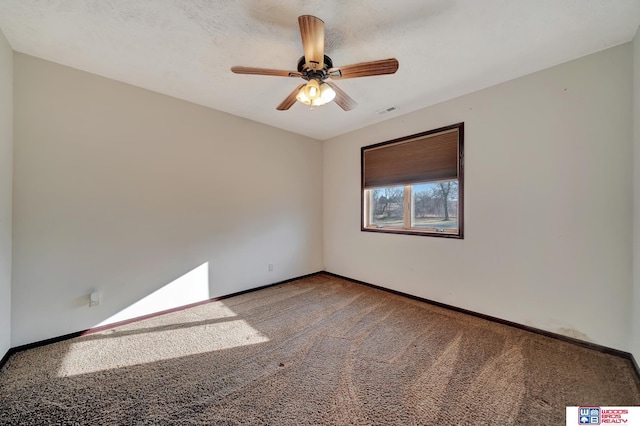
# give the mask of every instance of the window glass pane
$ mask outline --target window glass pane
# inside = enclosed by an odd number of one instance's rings
[[[412,185],[412,199],[413,197],[412,209],[411,226],[417,228],[431,228],[448,232],[457,232],[458,228],[458,180],[449,180],[434,183],[420,184]]]
[[[391,187],[386,187],[370,189],[370,225],[380,227],[403,227],[404,207],[404,186],[395,186]]]

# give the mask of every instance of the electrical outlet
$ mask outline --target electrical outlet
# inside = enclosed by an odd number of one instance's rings
[[[100,303],[100,293],[98,292],[92,292],[90,295],[90,302],[89,306],[92,307],[98,306]]]
[[[271,272],[273,271],[274,267],[274,265],[270,263],[269,265],[268,263],[268,271]]]

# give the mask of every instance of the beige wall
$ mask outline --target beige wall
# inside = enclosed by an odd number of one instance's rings
[[[412,294],[633,352],[640,359],[640,219],[631,210],[640,211],[639,44],[637,34],[633,42],[333,139],[323,144],[246,120],[20,54],[15,54],[15,133],[13,334],[11,347],[55,336],[104,322],[184,274],[206,268],[209,298],[323,269],[327,270]],[[460,121],[466,121],[466,239],[461,241],[359,232],[359,147]],[[11,103],[2,91],[0,99],[0,319],[0,356],[8,349],[11,242]],[[12,58],[9,45],[0,37],[0,89],[11,92]],[[103,304],[88,309],[88,292],[100,290]]]
[[[455,306],[628,351],[631,319],[632,173],[632,80],[631,43],[626,44],[326,141],[324,149],[324,261],[328,271]],[[368,233],[360,231],[360,150],[363,146],[459,122],[465,122],[465,240]]]
[[[4,36],[0,31],[0,359],[4,356],[11,346],[11,275],[12,239],[11,235],[12,227],[12,160],[13,138],[13,51]]]
[[[634,133],[634,176],[633,180],[634,184],[634,188],[633,243],[633,321],[633,325],[631,337],[630,349],[638,363],[640,363],[640,29],[637,30],[633,43],[633,111]]]
[[[320,142],[206,108],[42,60],[15,53],[15,142],[14,179],[13,346],[57,336],[99,324],[190,271],[197,270],[196,278],[205,276],[207,297],[223,295],[322,270],[322,147]],[[102,293],[101,305],[90,309],[88,295],[93,289]],[[154,311],[155,301],[144,309]],[[268,263],[274,264],[274,271],[268,272]],[[157,306],[166,308],[166,298]]]

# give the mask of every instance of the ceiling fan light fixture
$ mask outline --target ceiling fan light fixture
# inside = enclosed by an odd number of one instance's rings
[[[300,90],[296,96],[296,100],[306,105],[317,106],[324,105],[332,101],[336,95],[335,91],[326,83],[319,84],[316,80],[312,80]]]
[[[306,105],[310,105],[311,104],[311,100],[309,99],[305,93],[305,87],[302,87],[296,96],[296,100]]]
[[[304,93],[307,98],[312,101],[316,99],[320,98],[320,85],[317,80],[314,79],[310,79],[304,88]]]
[[[322,83],[320,86],[320,98],[316,101],[322,101],[317,105],[323,105],[330,102],[335,98],[336,94],[334,90],[326,83]]]

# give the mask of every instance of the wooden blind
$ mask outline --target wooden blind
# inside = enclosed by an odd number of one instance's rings
[[[363,176],[363,183],[365,188],[410,184],[458,178],[458,166],[459,128],[438,133],[419,136],[415,138],[403,141],[362,148]]]

